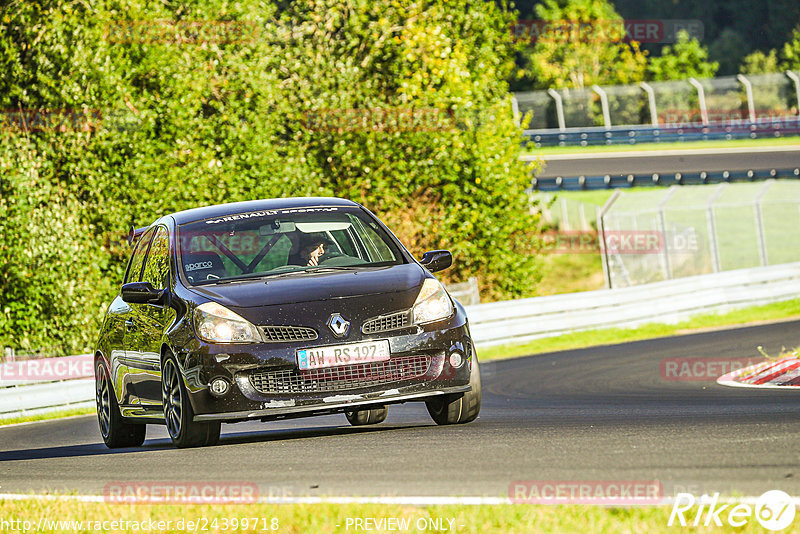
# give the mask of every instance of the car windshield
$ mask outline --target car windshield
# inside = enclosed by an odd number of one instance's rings
[[[236,213],[227,216],[180,225],[179,241],[181,263],[186,279],[194,285],[259,277],[297,274],[342,269],[381,267],[405,262],[394,242],[374,220],[358,208],[321,207]]]

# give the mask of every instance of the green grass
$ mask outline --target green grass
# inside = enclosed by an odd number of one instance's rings
[[[743,527],[667,527],[672,506],[609,507],[576,505],[498,505],[410,506],[371,504],[195,505],[121,505],[102,503],[84,503],[62,500],[53,501],[37,500],[0,500],[3,518],[32,522],[31,531],[35,531],[40,520],[83,521],[81,527],[40,529],[46,532],[95,532],[94,526],[86,522],[109,521],[106,531],[116,532],[131,531],[132,527],[111,529],[110,521],[164,522],[165,529],[143,530],[139,532],[180,532],[188,530],[187,521],[201,522],[198,532],[271,532],[273,517],[279,533],[339,533],[362,531],[347,522],[356,518],[378,520],[385,518],[409,519],[409,532],[435,532],[436,529],[419,530],[416,522],[427,524],[428,519],[441,520],[446,528],[452,519],[452,533],[510,534],[551,533],[672,533],[688,529],[694,533],[721,532],[751,533],[764,531],[753,518]],[[258,518],[258,529],[231,528],[233,518]],[[262,530],[262,520],[266,518],[267,528]],[[179,529],[177,523],[182,520],[184,530]],[[222,529],[227,520],[228,530]],[[695,517],[686,515],[690,522]],[[726,513],[721,516],[724,524]]]
[[[0,419],[0,427],[15,424],[56,419],[75,416],[94,414],[96,411],[94,407],[88,408],[69,409],[61,411],[33,415],[26,415],[4,419]]]
[[[525,150],[522,155],[548,155],[590,153],[673,150],[678,149],[704,149],[754,147],[789,146],[800,146],[800,137],[789,137],[731,140],[658,143],[645,143],[633,145],[596,145],[584,147],[579,146],[557,147],[547,147]]]
[[[551,254],[540,256],[542,278],[536,287],[537,295],[541,296],[602,289],[605,285],[602,268],[602,260],[599,254]]]
[[[702,314],[676,324],[661,324],[655,323],[633,328],[615,328],[591,330],[544,338],[521,344],[497,346],[479,349],[479,356],[482,361],[510,358],[543,353],[634,341],[690,333],[712,328],[742,325],[758,322],[791,318],[800,318],[800,298],[761,306],[750,307],[721,314]],[[754,356],[758,353],[753,346]]]

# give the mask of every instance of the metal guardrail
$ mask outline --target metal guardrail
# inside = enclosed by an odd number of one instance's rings
[[[473,338],[478,347],[515,343],[576,331],[601,328],[633,326],[650,322],[678,322],[698,313],[721,311],[797,298],[800,293],[800,263],[782,265],[704,275],[621,289],[593,291],[466,306]],[[94,380],[79,377],[71,380],[30,384],[18,381],[13,386],[0,381],[0,419],[16,416],[93,405]]]
[[[657,186],[667,187],[674,185],[697,185],[761,181],[771,179],[800,179],[800,167],[784,169],[756,169],[709,172],[705,171],[693,172],[658,173],[591,176],[561,176],[532,179],[532,190],[545,192],[554,191],[572,191],[638,187]]]
[[[650,126],[578,127],[579,128],[524,130],[523,134],[538,148],[560,146],[634,145],[644,143],[659,143],[710,140],[773,138],[800,135],[800,117],[781,117],[771,120],[730,122],[702,125]]]
[[[746,306],[759,305],[800,297],[800,263],[739,270],[696,276],[626,288],[600,290],[483,304],[467,307],[472,335],[477,347],[518,343],[578,331],[614,327],[629,327],[649,323],[675,323],[700,313],[721,312]]]
[[[54,358],[12,360],[0,364],[0,420],[23,415],[35,415],[68,409],[90,407],[94,405],[93,355],[89,354]]]

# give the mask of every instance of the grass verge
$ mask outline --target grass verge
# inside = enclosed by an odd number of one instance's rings
[[[754,147],[793,146],[800,145],[800,136],[792,137],[706,141],[651,143],[646,143],[631,145],[596,145],[583,147],[579,146],[551,147],[546,147],[522,151],[522,155],[534,155],[539,156],[548,155],[588,153],[605,153],[639,151],[649,151],[691,149],[709,149]]]
[[[72,409],[55,412],[45,413],[33,415],[22,416],[5,419],[0,419],[0,427],[15,424],[39,421],[64,418],[68,417],[86,415],[97,413],[95,407],[84,408]]]
[[[385,532],[393,530],[385,528],[355,528],[354,519],[378,521],[382,519],[395,518],[408,521],[408,532],[427,532],[441,530],[463,533],[482,533],[525,534],[541,532],[578,533],[595,533],[608,532],[631,533],[646,532],[650,533],[675,532],[676,526],[667,527],[671,506],[611,508],[579,505],[548,506],[544,505],[408,506],[375,504],[189,505],[119,505],[65,501],[0,501],[5,519],[31,522],[25,525],[42,532],[118,532],[133,531],[170,532],[198,531],[213,532],[269,532],[294,533],[317,532],[331,533],[370,530]],[[693,533],[718,532],[764,532],[753,519],[743,527],[691,527]],[[83,522],[60,525],[53,521]],[[150,527],[135,529],[133,522]],[[110,521],[128,522],[114,525]],[[245,517],[249,524],[243,528]],[[253,528],[254,519],[259,525]]]
[[[701,314],[676,324],[653,323],[631,328],[614,328],[590,330],[535,340],[527,343],[489,347],[478,350],[480,361],[486,361],[525,356],[549,352],[620,343],[697,332],[717,327],[740,326],[779,319],[800,318],[800,298],[761,306],[750,307],[721,314]]]

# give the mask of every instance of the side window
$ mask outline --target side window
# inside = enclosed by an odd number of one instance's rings
[[[357,228],[369,255],[370,261],[375,262],[394,261],[396,258],[384,241],[378,234],[377,229],[367,225],[359,218],[351,216],[354,224]]]
[[[155,289],[165,289],[169,283],[170,262],[168,230],[164,227],[159,227],[152,241],[144,268],[142,281],[150,282]]]
[[[139,281],[145,256],[147,252],[154,230],[149,228],[143,235],[136,244],[124,283]]]

